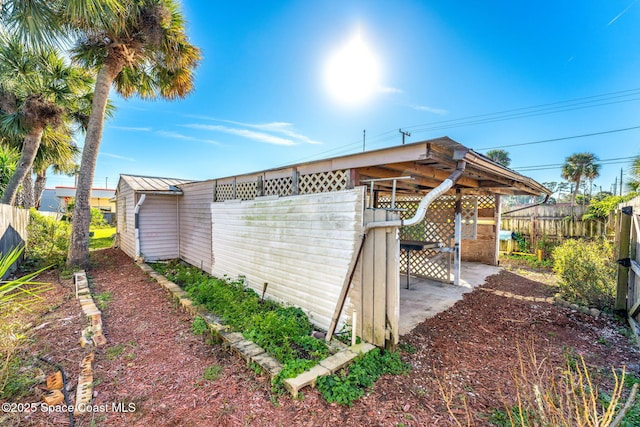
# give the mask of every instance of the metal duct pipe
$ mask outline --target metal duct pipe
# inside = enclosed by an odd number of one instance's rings
[[[135,227],[135,251],[136,259],[140,257],[140,243],[139,220],[139,211],[146,198],[146,194],[142,194],[139,200],[134,209]]]
[[[366,225],[364,232],[365,233],[374,228],[411,226],[417,224],[423,220],[426,214],[429,205],[437,198],[451,189],[464,173],[466,162],[462,160],[457,163],[456,168],[447,179],[446,179],[439,185],[424,196],[418,206],[414,217],[405,220],[385,221],[373,222]]]

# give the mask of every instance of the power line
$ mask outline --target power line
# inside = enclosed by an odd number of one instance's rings
[[[549,114],[559,113],[581,109],[615,104],[640,100],[640,88],[633,88],[624,90],[548,103],[527,107],[523,107],[496,112],[476,115],[455,119],[451,119],[402,127],[416,133],[422,133],[437,130],[482,124]],[[308,161],[330,155],[338,155],[351,152],[361,146],[361,140],[356,140],[347,144],[298,159],[295,163]],[[394,140],[395,128],[367,138],[369,148],[378,148],[388,141]],[[597,135],[602,133],[594,133],[564,138],[509,145],[499,147],[481,148],[480,150],[555,141]],[[609,133],[640,128],[640,126],[629,128],[603,132]],[[621,99],[621,98],[635,97],[630,99]]]
[[[480,148],[474,150],[487,150],[492,149],[513,147],[537,144],[549,142],[554,142],[564,140],[575,139],[580,138],[600,135],[613,133],[632,130],[636,129],[640,129],[640,126],[616,129],[605,131],[586,134],[576,135],[565,137],[544,140],[522,143]]]

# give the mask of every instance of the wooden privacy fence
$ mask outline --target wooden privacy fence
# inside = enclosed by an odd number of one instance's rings
[[[586,212],[587,206],[540,205],[529,207],[525,209],[509,212],[508,208],[501,218],[501,229],[521,233],[524,238],[534,246],[542,238],[558,243],[568,238],[594,238],[602,236],[612,238],[615,231],[615,215],[611,214],[607,220],[589,219],[582,220],[582,216]],[[509,251],[509,241],[502,240],[500,244],[500,250]]]
[[[24,209],[11,206],[10,205],[0,204],[0,252],[2,256],[18,246],[26,243],[27,235],[27,227],[29,220],[29,211]]]
[[[637,338],[640,333],[640,328],[637,323],[640,319],[640,206],[640,196],[626,203],[620,205],[616,231],[616,240],[618,251],[618,269],[616,303],[616,310],[626,310],[629,322]]]

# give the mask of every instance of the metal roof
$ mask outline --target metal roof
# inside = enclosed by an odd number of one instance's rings
[[[120,179],[127,183],[134,191],[144,193],[176,194],[179,195],[183,193],[178,187],[179,185],[190,182],[190,180],[171,178],[156,177],[132,175],[127,175],[121,174]]]
[[[114,197],[116,189],[92,188],[90,193],[90,197],[95,198],[110,198]],[[56,196],[61,198],[64,197],[75,197],[76,193],[76,187],[56,186],[54,190]]]

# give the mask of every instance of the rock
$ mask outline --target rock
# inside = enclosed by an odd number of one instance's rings
[[[580,312],[584,314],[590,314],[590,311],[588,307],[584,306],[580,306],[579,309]]]
[[[569,307],[570,308],[573,310],[577,310],[575,311],[579,310],[579,306],[576,304],[570,304]]]
[[[595,308],[592,308],[588,310],[590,315],[595,317],[599,317],[601,313],[601,311]]]

